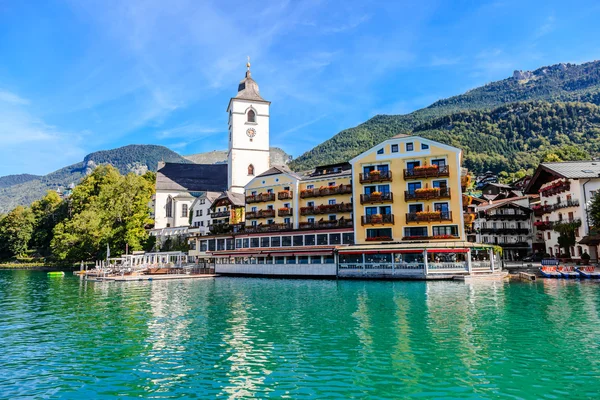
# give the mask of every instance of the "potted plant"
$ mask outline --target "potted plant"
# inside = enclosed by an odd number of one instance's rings
[[[375,191],[370,194],[371,201],[372,200],[377,200],[381,199],[382,192]]]
[[[371,223],[382,223],[383,218],[381,214],[375,214],[371,215]]]

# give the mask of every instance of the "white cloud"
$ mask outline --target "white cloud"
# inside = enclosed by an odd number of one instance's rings
[[[25,105],[29,104],[29,100],[23,98],[15,94],[8,91],[2,90],[0,88],[0,102],[8,103],[10,104]]]

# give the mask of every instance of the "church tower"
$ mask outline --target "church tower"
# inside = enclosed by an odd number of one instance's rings
[[[256,176],[270,169],[269,138],[269,114],[270,102],[263,99],[260,95],[257,83],[251,78],[250,64],[248,60],[245,78],[239,83],[237,95],[230,100],[227,110],[229,117],[228,186],[229,190],[238,193],[244,193],[244,188],[247,183]]]

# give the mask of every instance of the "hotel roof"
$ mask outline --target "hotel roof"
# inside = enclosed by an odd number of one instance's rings
[[[156,178],[156,190],[184,191],[208,191],[221,192],[227,189],[227,164],[222,164],[164,163],[161,167],[160,162]]]
[[[541,163],[530,181],[524,190],[527,193],[536,193],[543,184],[560,178],[571,179],[589,179],[600,178],[600,161],[590,160],[585,161],[578,161],[556,162]]]

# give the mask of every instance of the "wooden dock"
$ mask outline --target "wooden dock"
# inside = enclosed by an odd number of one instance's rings
[[[214,274],[163,274],[159,275],[155,275],[113,276],[108,276],[104,277],[98,276],[92,277],[88,277],[87,280],[99,282],[121,282],[144,281],[173,280],[205,279],[211,279],[216,277],[220,275]]]

